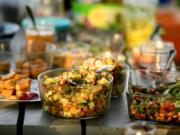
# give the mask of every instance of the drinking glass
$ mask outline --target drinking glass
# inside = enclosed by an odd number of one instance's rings
[[[53,24],[49,21],[45,19],[43,20],[44,19],[41,19],[37,20],[37,26],[35,27],[29,22],[28,21],[28,25],[25,31],[26,45],[26,52],[28,53],[36,51],[44,45],[41,45],[45,42],[53,43],[54,41],[55,36],[55,32]]]

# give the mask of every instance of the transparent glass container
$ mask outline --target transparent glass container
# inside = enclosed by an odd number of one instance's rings
[[[108,110],[110,104],[111,90],[113,80],[113,76],[109,75],[110,79],[110,81],[108,81],[107,85],[100,85],[96,84],[92,85],[70,85],[73,83],[68,83],[68,86],[59,85],[57,83],[45,84],[48,82],[45,79],[49,78],[51,80],[59,75],[67,74],[64,72],[68,72],[71,70],[63,69],[55,69],[43,73],[38,76],[38,80],[40,92],[40,94],[42,101],[43,109],[50,114],[57,117],[72,118],[81,118],[88,119],[98,117],[103,114]],[[57,87],[54,85],[58,85],[58,86]]]
[[[29,77],[33,78],[37,78],[37,76],[41,73],[46,71],[52,68],[53,64],[54,57],[54,53],[56,50],[56,46],[54,44],[45,42],[43,42],[37,46],[33,44],[30,45],[28,49],[28,53],[25,49],[25,53],[22,55],[25,57],[23,57],[17,61],[16,62],[16,69],[21,70],[19,71],[27,70],[29,73]]]
[[[162,72],[158,72],[151,70],[147,70],[138,69],[130,70],[129,72],[128,91],[126,95],[127,95],[128,106],[129,112],[130,117],[136,119],[152,121],[163,122],[172,122],[179,123],[180,121],[180,89],[180,75],[179,68],[176,68],[176,69],[172,71],[166,70],[160,71]]]

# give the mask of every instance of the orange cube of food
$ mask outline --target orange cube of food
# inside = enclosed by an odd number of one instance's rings
[[[5,81],[4,82],[4,87],[5,89],[9,89],[14,90],[15,88],[15,80],[14,79],[10,79]]]
[[[24,94],[22,93],[29,91],[29,89],[24,89],[23,91],[19,90],[16,90],[16,97],[19,98]]]
[[[5,99],[12,100],[17,100],[17,98],[14,94],[13,96],[10,96]]]
[[[25,75],[23,74],[16,74],[14,79],[17,80],[19,80],[24,79],[28,77],[25,73]]]
[[[15,90],[9,89],[5,89],[1,91],[1,95],[5,97],[9,97],[13,95],[14,91]]]
[[[29,91],[30,85],[31,80],[28,78],[27,79],[23,79],[18,81],[17,82],[15,86],[15,89],[20,91],[27,90],[28,89]]]
[[[24,92],[20,90],[16,90],[16,94],[17,98],[21,97],[23,93]]]

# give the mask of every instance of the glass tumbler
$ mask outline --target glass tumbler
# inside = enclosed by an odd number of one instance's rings
[[[37,20],[37,26],[35,27],[30,23],[28,23],[28,25],[25,31],[26,45],[25,50],[26,48],[26,53],[34,53],[34,51],[38,51],[43,47],[43,43],[45,42],[52,43],[54,42],[55,34],[55,30],[53,24],[49,21],[45,19],[39,19],[41,20]]]

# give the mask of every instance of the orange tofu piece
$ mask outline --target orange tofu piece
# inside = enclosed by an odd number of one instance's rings
[[[30,90],[27,89],[22,90],[24,91],[18,90],[16,90],[16,97],[19,98],[21,97],[24,92],[28,92]]]
[[[20,90],[16,90],[16,94],[17,98],[21,97],[23,93],[24,92]]]
[[[24,92],[28,92],[30,90],[28,89],[24,89],[23,91],[19,90],[16,90],[16,97],[19,98],[21,97]]]
[[[22,79],[16,82],[16,84],[15,89],[20,91],[27,90],[28,89],[29,91],[31,81],[28,77],[27,79]]]
[[[4,81],[4,88],[7,89],[11,89],[11,90],[15,89],[15,83],[16,83],[14,79],[11,79]]]
[[[14,91],[14,90],[9,89],[11,90],[8,89],[4,89],[1,91],[1,95],[5,97],[9,97],[13,95]]]
[[[16,74],[14,78],[15,80],[19,80],[24,79],[28,77],[28,75],[24,74],[26,75],[22,74]]]
[[[17,100],[18,98],[17,97],[13,95],[14,96],[10,96],[5,99],[12,100]]]

